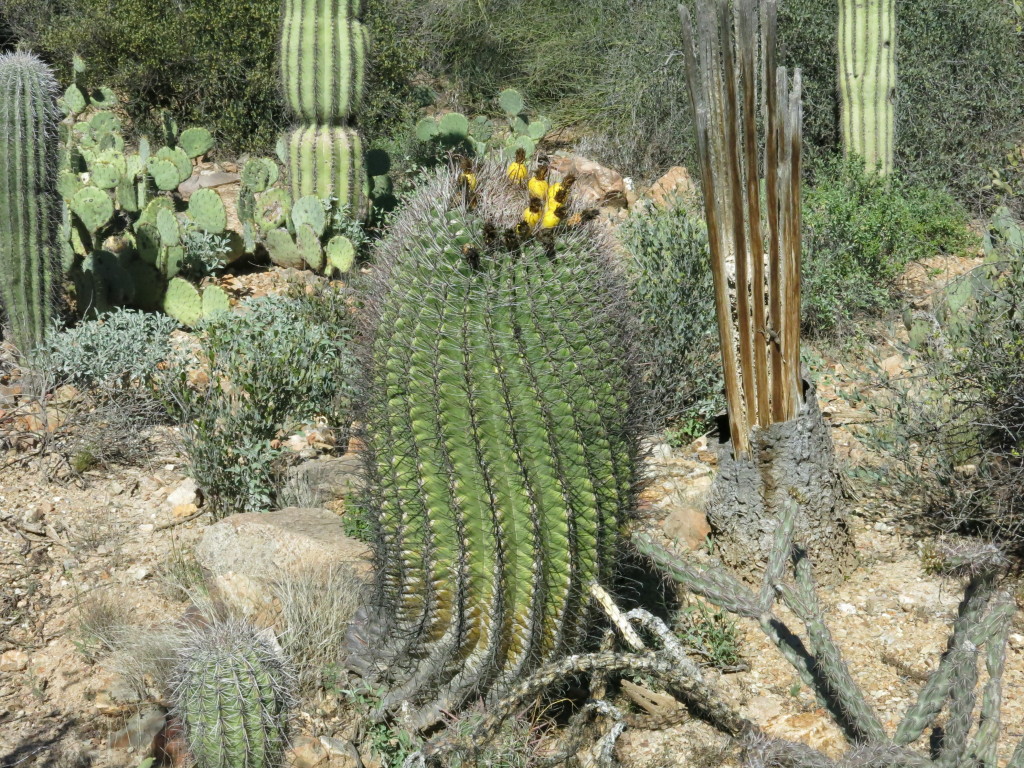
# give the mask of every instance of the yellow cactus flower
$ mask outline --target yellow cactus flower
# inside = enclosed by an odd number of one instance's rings
[[[521,162],[514,161],[507,167],[507,178],[515,184],[520,186],[526,181],[528,174],[528,170],[526,164]]]

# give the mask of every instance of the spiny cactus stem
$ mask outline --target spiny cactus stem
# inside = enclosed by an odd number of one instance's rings
[[[787,604],[807,628],[814,660],[814,670],[823,678],[817,687],[832,700],[832,709],[838,722],[853,742],[888,743],[888,738],[878,718],[852,677],[825,623],[820,604],[816,592],[810,561],[805,555],[797,558],[795,569],[796,590],[786,589],[783,593]]]
[[[990,615],[996,623],[986,643],[985,658],[988,680],[984,689],[980,724],[971,747],[971,756],[981,768],[996,768],[998,739],[1000,727],[1000,711],[1002,700],[1002,679],[1004,673],[1008,639],[1016,606],[1012,596],[1003,591],[993,600],[994,604]]]
[[[913,742],[928,728],[943,707],[954,681],[954,653],[969,644],[976,646],[984,641],[982,622],[983,613],[994,589],[996,575],[989,571],[972,577],[966,589],[948,646],[948,650],[940,661],[938,669],[931,675],[919,694],[917,700],[906,712],[894,736],[894,743],[903,747]]]
[[[796,517],[797,513],[797,503],[793,498],[786,501],[782,516],[777,523],[774,535],[772,548],[758,597],[761,613],[769,613],[775,601],[777,584],[782,581],[792,551]]]
[[[941,748],[938,757],[935,761],[936,768],[956,768],[966,748],[967,737],[971,727],[976,700],[975,690],[978,678],[978,647],[968,642],[951,653],[953,660],[953,671],[947,722],[944,729]]]

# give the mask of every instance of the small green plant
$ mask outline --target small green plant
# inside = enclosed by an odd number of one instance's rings
[[[812,336],[835,338],[852,333],[856,319],[878,315],[896,307],[896,280],[910,262],[942,254],[962,254],[978,244],[967,228],[967,212],[943,192],[880,177],[864,168],[860,159],[853,157],[831,164],[806,193],[804,203],[803,330]]]
[[[276,441],[303,425],[321,423],[334,430],[342,444],[349,431],[356,378],[354,359],[349,347],[353,319],[344,293],[322,284],[308,294],[299,288],[287,296],[269,296],[244,302],[239,312],[225,313],[203,323],[198,334],[198,359],[182,353],[175,357],[160,380],[161,391],[172,412],[182,424],[182,435],[191,473],[209,499],[216,517],[243,511],[272,509],[281,480],[278,462],[283,450]]]
[[[674,629],[676,634],[687,649],[703,658],[713,666],[720,668],[734,668],[741,664],[739,629],[734,619],[723,611],[715,609],[701,599],[691,597],[680,609],[676,617]]]
[[[407,758],[422,747],[422,741],[415,735],[403,729],[395,729],[382,721],[374,720],[367,725],[364,732],[364,741],[368,744],[373,755],[379,760],[385,768],[402,768]],[[362,682],[359,686],[341,690],[342,697],[358,712],[366,717],[377,712],[386,692],[384,688],[376,687]]]
[[[231,241],[228,237],[205,231],[195,226],[194,222],[187,222],[182,238],[184,252],[181,267],[181,274],[188,279],[196,282],[224,268],[227,263],[227,257],[232,251]]]
[[[721,359],[715,315],[713,286],[706,226],[679,202],[668,208],[649,206],[634,212],[621,227],[619,237],[631,257],[628,263],[631,290],[643,331],[651,344],[652,360],[644,375],[660,423],[670,427],[671,438],[684,445],[706,431],[714,418],[725,406],[721,390]]]

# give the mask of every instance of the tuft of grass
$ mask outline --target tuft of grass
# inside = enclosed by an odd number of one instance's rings
[[[716,609],[700,598],[688,596],[687,601],[680,608],[675,618],[674,631],[684,646],[704,659],[711,665],[720,669],[734,668],[744,664],[740,651],[740,638],[738,626],[734,618],[723,611]]]

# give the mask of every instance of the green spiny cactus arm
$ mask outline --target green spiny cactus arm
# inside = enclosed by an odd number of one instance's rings
[[[282,80],[288,106],[296,116],[310,122],[334,123],[349,118],[358,112],[363,96],[368,33],[361,22],[349,13],[347,0],[284,0],[282,11],[281,48],[280,55]]]
[[[966,589],[949,643],[949,649],[943,657],[936,672],[931,675],[919,694],[916,702],[906,711],[894,737],[894,743],[903,747],[915,741],[934,720],[943,707],[954,681],[954,668],[955,652],[970,644],[977,645],[982,641],[976,636],[985,610],[995,588],[995,573],[985,572],[972,577]]]
[[[888,743],[888,738],[874,711],[853,679],[825,623],[817,596],[809,559],[805,556],[798,559],[795,567],[796,589],[782,589],[786,603],[806,626],[815,663],[815,669],[821,677],[821,695],[831,703],[838,722],[853,742],[883,744]]]
[[[953,670],[947,719],[943,732],[942,744],[938,755],[934,762],[935,768],[956,768],[966,748],[968,734],[971,728],[976,701],[976,694],[975,690],[978,679],[978,647],[968,644],[951,652]]]
[[[1023,737],[1017,745],[1009,761],[1006,766],[1006,768],[1024,768],[1024,739]]]
[[[896,27],[895,0],[840,0],[838,36],[839,85],[841,98],[841,121],[844,153],[860,155],[869,170],[879,167],[882,174],[888,174],[893,170],[895,128],[894,97],[896,82],[895,50],[896,42]]]
[[[995,598],[992,613],[996,618],[996,626],[985,646],[985,660],[988,679],[984,689],[980,724],[972,744],[971,753],[973,759],[980,768],[997,768],[997,751],[1000,726],[1000,712],[1002,700],[1002,679],[1004,674],[1008,639],[1016,607],[1015,602],[1009,594],[1004,592]]]
[[[0,56],[0,278],[0,298],[15,346],[24,354],[43,341],[51,320],[55,286],[54,273],[59,269],[60,259],[55,239],[59,217],[56,187],[57,161],[56,127],[58,118],[55,99],[57,84],[51,72],[41,60],[29,54],[15,53]]]
[[[348,205],[353,212],[360,212],[364,206],[367,194],[367,181],[365,173],[361,140],[358,133],[344,126],[310,125],[296,128],[289,137],[289,165],[293,201],[311,195],[319,198],[336,197],[340,205]]]

